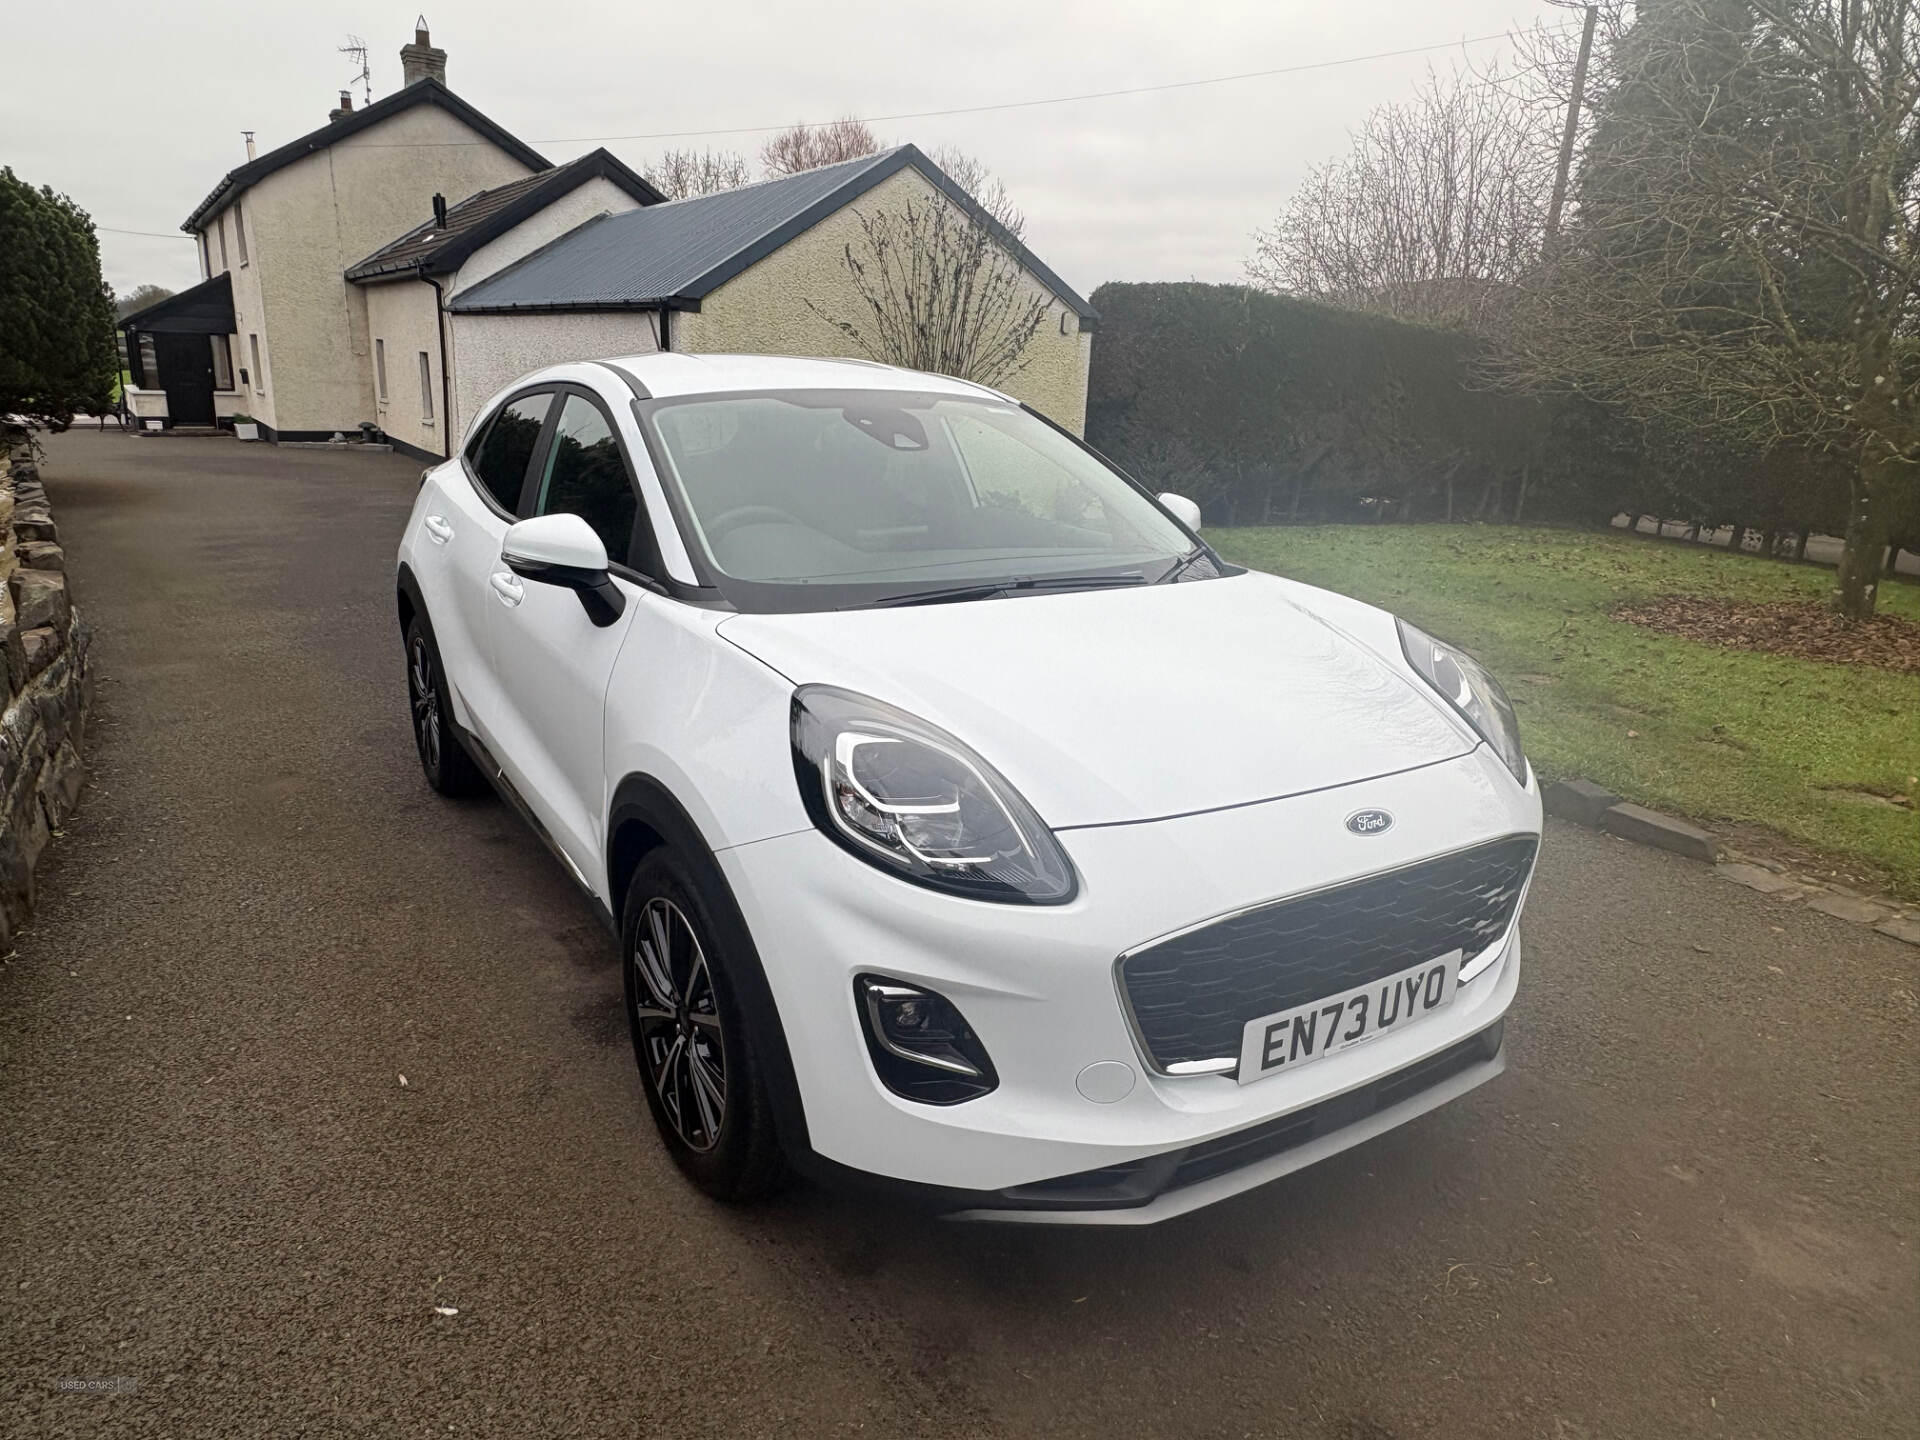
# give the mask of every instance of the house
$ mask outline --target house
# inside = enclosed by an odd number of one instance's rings
[[[473,392],[473,372],[492,373],[485,352],[471,351],[465,366],[458,355],[459,329],[447,316],[450,300],[514,262],[588,221],[659,203],[658,192],[605,149],[597,149],[575,161],[473,194],[452,206],[435,193],[431,218],[347,267],[345,277],[365,311],[371,350],[371,414],[391,442],[413,454],[438,458],[446,452],[443,435],[457,443],[474,411],[459,398]],[[533,366],[522,365],[480,391],[479,400]]]
[[[416,228],[437,195],[472,197],[555,171],[550,161],[453,93],[445,84],[446,58],[423,27],[400,53],[405,83],[400,90],[356,111],[345,92],[323,127],[259,156],[227,174],[182,224],[197,239],[203,283],[123,321],[134,381],[127,402],[143,424],[210,425],[238,412],[253,416],[269,439],[323,439],[375,419],[375,349],[369,326],[369,289],[347,280],[346,270]],[[576,220],[613,205],[655,202],[659,194],[603,152],[572,175],[583,183],[566,195]],[[435,455],[445,451],[443,406],[422,403],[413,432],[432,442],[413,447]],[[414,388],[422,362],[430,369],[428,396],[444,392],[442,352],[431,342],[404,356]],[[529,238],[528,248],[552,237],[550,228]],[[181,330],[186,310],[196,330]]]
[[[478,283],[465,284],[447,304],[455,340],[456,404],[463,419],[508,381],[538,366],[584,357],[670,350],[865,357],[865,352],[833,322],[867,315],[844,260],[847,245],[859,243],[861,212],[900,213],[907,204],[947,203],[978,213],[976,202],[915,146],[903,147],[728,191],[601,216],[578,227]],[[1049,306],[1044,322],[1025,350],[1022,369],[1001,387],[1077,433],[1083,428],[1094,310],[1014,237],[1000,232],[1031,288]]]
[[[126,398],[143,429],[227,425],[236,413],[251,416],[269,441],[322,440],[372,423],[397,448],[427,460],[449,455],[486,398],[521,373],[556,361],[666,349],[857,356],[863,353],[833,319],[860,313],[843,258],[861,214],[915,200],[979,211],[973,200],[912,145],[731,191],[671,203],[604,148],[557,166],[446,88],[446,52],[433,46],[424,22],[401,53],[404,87],[357,110],[345,91],[323,127],[261,155],[228,173],[182,225],[198,242],[203,282],[123,320],[133,379]],[[1083,425],[1093,310],[1011,235],[995,231],[1048,313],[1006,389],[1077,432]]]

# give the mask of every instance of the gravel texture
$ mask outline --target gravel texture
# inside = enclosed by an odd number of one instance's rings
[[[554,862],[497,802],[448,805],[425,790],[410,749],[389,575],[418,466],[393,458],[76,433],[53,439],[46,474],[103,678],[83,806],[44,862],[42,912],[0,975],[0,1429],[10,1436],[537,1435],[1514,1437],[1912,1436],[1920,1330],[1914,1245],[1920,949],[1720,880],[1708,868],[1554,820],[1533,891],[1509,1074],[1459,1103],[1313,1170],[1152,1232],[961,1228],[806,1189],[747,1213],[719,1210],[685,1188],[654,1142],[626,1044],[611,949]],[[117,1378],[136,1388],[62,1391],[60,1381]]]

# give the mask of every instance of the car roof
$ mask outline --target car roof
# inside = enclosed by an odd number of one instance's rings
[[[607,358],[601,363],[618,367],[638,380],[652,397],[776,390],[893,390],[1008,399],[1001,393],[964,380],[862,360],[753,355],[672,352]]]

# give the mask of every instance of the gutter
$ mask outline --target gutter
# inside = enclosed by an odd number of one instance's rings
[[[440,282],[423,271],[417,272],[417,278],[434,288],[436,295],[436,329],[438,338],[442,380],[441,424],[443,439],[443,458],[451,458],[452,450],[450,391],[450,377],[446,331],[446,316],[444,291]]]
[[[448,313],[489,314],[608,313],[634,311],[678,310],[693,313],[701,312],[702,303],[699,297],[669,296],[638,299],[604,299],[564,302],[522,302],[470,304],[463,301],[462,311]],[[472,289],[478,290],[488,282],[482,281]]]

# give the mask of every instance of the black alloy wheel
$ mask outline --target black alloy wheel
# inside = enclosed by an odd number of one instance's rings
[[[459,797],[477,794],[487,789],[485,779],[456,735],[438,651],[423,619],[417,616],[408,625],[405,638],[411,725],[423,773],[431,787],[445,795]]]
[[[721,1137],[727,1106],[726,1047],[707,957],[687,917],[671,899],[657,895],[647,902],[637,925],[632,961],[636,982],[633,1012],[640,1059],[680,1141],[696,1153],[710,1152]]]
[[[768,1097],[766,1076],[752,1027],[735,989],[727,927],[719,924],[698,879],[676,852],[663,845],[644,856],[631,879],[621,913],[624,984],[633,1049],[649,1109],[670,1156],[693,1183],[715,1199],[743,1202],[773,1190],[784,1177],[785,1165]]]

